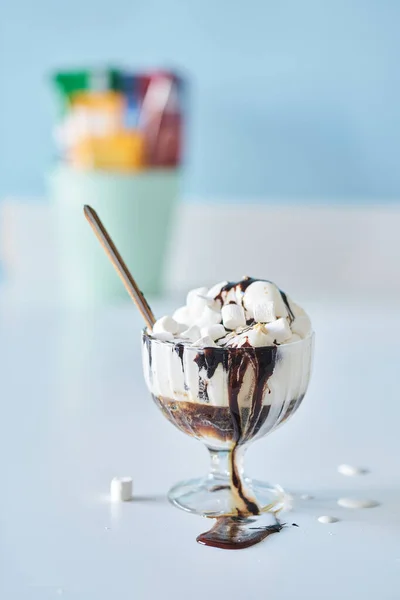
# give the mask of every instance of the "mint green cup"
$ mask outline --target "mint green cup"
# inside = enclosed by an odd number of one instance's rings
[[[72,305],[92,305],[111,304],[121,300],[130,300],[127,292],[86,220],[83,211],[84,204],[92,206],[97,212],[141,289],[145,294],[154,295],[161,293],[163,288],[163,275],[171,224],[178,195],[180,172],[174,169],[149,170],[133,174],[123,174],[95,171],[81,171],[59,164],[49,176],[50,197],[56,213],[61,289],[64,301]]]

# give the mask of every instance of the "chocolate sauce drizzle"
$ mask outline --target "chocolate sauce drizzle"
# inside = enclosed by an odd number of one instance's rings
[[[207,379],[211,379],[220,363],[228,375],[228,401],[231,420],[233,426],[232,445],[230,455],[231,477],[231,483],[234,494],[237,501],[235,506],[238,516],[258,515],[260,511],[259,507],[253,498],[248,497],[238,470],[237,459],[237,449],[251,439],[261,427],[260,418],[266,419],[268,412],[263,411],[263,399],[267,389],[267,383],[274,370],[276,360],[277,350],[276,346],[255,348],[250,346],[238,348],[205,348],[197,354],[195,361],[199,368],[199,390],[203,389],[202,383],[206,374]],[[254,379],[250,408],[245,421],[243,417],[243,412],[240,408],[239,395],[242,389],[244,376],[250,369]]]
[[[206,348],[197,354],[195,361],[199,368],[199,388],[204,398],[204,392],[202,382],[204,378],[201,372],[205,372],[207,379],[211,379],[220,363],[228,374],[228,395],[229,409],[233,427],[233,443],[230,455],[231,473],[231,483],[236,502],[236,508],[238,516],[258,515],[261,511],[255,500],[247,495],[237,466],[237,450],[254,436],[256,429],[261,427],[258,424],[262,412],[264,396],[267,390],[267,383],[274,370],[276,359],[277,346],[254,348],[248,343],[239,348]],[[242,388],[244,376],[249,369],[253,372],[255,385],[252,394],[250,410],[246,423],[242,421],[243,413],[240,409],[239,400],[239,394]],[[244,292],[253,283],[260,280],[247,276],[237,282],[229,282],[224,285],[214,299],[220,301],[222,305],[226,296],[233,289],[240,291],[242,305]],[[285,293],[280,292],[289,314],[289,319],[293,320],[294,316]],[[249,319],[248,326],[252,325],[255,320]]]
[[[223,299],[226,294],[230,291],[235,288],[241,291],[243,295],[247,288],[253,283],[260,280],[246,276],[243,279],[237,282],[228,282],[223,286],[218,294],[213,299],[218,300],[223,304]]]
[[[184,344],[182,343],[178,343],[174,345],[174,350],[178,355],[181,362],[182,367],[182,371],[184,368],[183,362],[184,348]]]
[[[279,290],[282,298],[288,311],[288,314],[290,323],[292,323],[294,321],[295,317],[287,297],[286,293],[281,290]]]
[[[239,290],[241,293],[242,305],[243,303],[243,296],[248,287],[253,283],[259,281],[263,281],[268,283],[272,283],[271,281],[267,280],[256,279],[246,275],[243,279],[237,282],[228,282],[223,286],[218,294],[213,299],[218,300],[223,304],[224,298],[232,289]],[[295,317],[295,316],[288,300],[286,293],[278,288],[281,295],[283,301],[288,311],[288,315],[290,323],[292,323]],[[249,320],[248,325],[252,325],[254,322],[254,320]],[[235,303],[233,300],[228,303]]]

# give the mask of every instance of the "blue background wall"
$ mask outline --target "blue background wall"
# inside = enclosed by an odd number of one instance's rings
[[[400,87],[399,48],[400,1],[396,0],[282,0],[277,1],[187,0],[70,0],[66,3],[49,0],[1,2],[0,6],[0,194],[41,194],[44,190],[44,174],[52,159],[51,123],[55,108],[46,77],[54,68],[111,63],[139,67],[170,65],[185,68],[192,78],[192,115],[189,140],[190,153],[185,185],[188,196],[246,200],[273,198],[380,200],[400,198]]]

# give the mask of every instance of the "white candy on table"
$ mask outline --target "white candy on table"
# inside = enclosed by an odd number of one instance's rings
[[[265,301],[265,302],[254,305],[253,310],[253,317],[256,322],[261,323],[268,323],[276,320],[275,305],[273,301]]]
[[[311,329],[311,322],[308,316],[305,314],[301,316],[297,316],[294,320],[291,325],[292,332],[298,335],[303,338],[307,336]]]
[[[111,482],[110,489],[110,496],[112,502],[117,502],[128,501],[132,499],[132,477],[114,477]]]
[[[163,316],[154,323],[153,328],[153,333],[162,333],[167,332],[173,334],[177,334],[180,328],[178,322],[173,318],[169,316]]]
[[[193,325],[181,333],[181,336],[188,339],[193,342],[199,339],[202,335],[200,329],[197,325]]]
[[[225,336],[226,335],[226,331],[223,325],[221,324],[212,324],[214,325],[206,326],[202,327],[201,332],[201,336],[209,336],[214,341]]]
[[[223,324],[226,329],[233,330],[246,325],[246,320],[245,313],[243,307],[236,304],[228,304],[222,307],[221,312]]]
[[[217,347],[217,345],[215,344],[213,339],[209,336],[205,336],[200,338],[192,344],[194,345],[192,346],[199,347]]]
[[[266,325],[266,329],[268,334],[278,343],[282,343],[291,338],[292,334],[289,324],[285,318],[280,318],[273,322]]]
[[[272,282],[256,281],[249,285],[249,286],[244,293],[243,298],[243,305],[252,317],[253,316],[255,305],[267,302],[274,302],[275,311],[276,317],[287,317],[288,312],[279,290]]]
[[[338,466],[338,472],[343,475],[348,476],[352,476],[363,475],[369,472],[368,471],[368,470],[364,468],[357,467],[347,464],[342,464]]]
[[[331,524],[335,523],[339,521],[339,519],[333,516],[327,515],[323,515],[319,517],[318,516],[318,521],[323,524]]]

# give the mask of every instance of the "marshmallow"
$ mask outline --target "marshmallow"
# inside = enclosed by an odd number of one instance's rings
[[[221,323],[221,313],[213,310],[207,306],[205,306],[200,316],[196,321],[196,323],[200,328],[217,324]]]
[[[154,333],[153,331],[152,337],[161,341],[173,341],[174,339],[174,335],[171,333],[164,331],[165,332]]]
[[[348,476],[353,476],[362,475],[368,473],[368,470],[363,468],[357,467],[350,465],[346,464],[342,464],[338,466],[338,472],[343,475]]]
[[[181,333],[181,337],[188,339],[193,342],[199,339],[202,335],[200,329],[197,325],[193,325]]]
[[[177,334],[182,334],[182,332],[187,330],[188,329],[187,324],[178,322],[177,324],[178,326]]]
[[[305,310],[297,304],[286,294],[286,297],[290,307],[295,317],[301,316],[305,316],[306,314]]]
[[[286,340],[286,343],[293,343],[301,340],[302,338],[297,334],[292,334],[292,336]]]
[[[183,306],[179,308],[173,313],[173,317],[177,322],[182,323],[187,325],[191,324],[193,318],[189,309],[187,306]]]
[[[223,287],[229,282],[225,281],[221,281],[223,282],[218,283],[213,286],[208,290],[207,297],[213,300],[214,300],[216,296],[218,296],[221,291],[222,287]]]
[[[209,336],[214,341],[221,338],[225,336],[226,332],[225,327],[221,324],[212,324],[214,325],[202,327],[201,332],[201,336],[206,337],[204,336]]]
[[[273,283],[264,281],[255,281],[245,290],[243,297],[243,304],[246,310],[253,316],[255,305],[267,302],[274,302],[275,308],[275,313],[277,317],[287,317],[288,312],[279,290]]]
[[[240,335],[238,336],[235,331],[231,331],[227,332],[226,330],[224,337],[219,339],[218,340],[219,345],[223,345],[232,346],[236,345],[237,340],[240,338]]]
[[[217,347],[217,345],[215,344],[213,339],[209,336],[205,336],[200,338],[192,344],[194,345],[192,346],[207,347]]]
[[[153,328],[153,333],[157,334],[160,333],[165,333],[165,332],[169,333],[174,334],[178,333],[180,328],[178,322],[173,318],[169,316],[163,316],[154,323]]]
[[[294,320],[291,325],[292,332],[299,335],[302,338],[306,337],[309,333],[311,329],[311,322],[308,316],[305,314],[301,316],[297,316]]]
[[[265,328],[257,327],[256,328],[249,330],[246,334],[248,341],[252,347],[259,347],[274,346],[274,338],[267,334],[264,329]]]
[[[266,330],[269,335],[278,343],[282,343],[291,338],[292,334],[289,324],[285,318],[280,318],[273,322],[266,325]]]
[[[269,301],[258,304],[255,304],[253,308],[253,317],[256,322],[261,323],[268,323],[276,320],[275,309],[274,301]]]
[[[189,291],[187,295],[186,303],[191,313],[197,316],[200,316],[204,308],[207,304],[205,297],[209,289],[205,287],[199,287],[201,288],[196,288]]]
[[[209,308],[215,311],[220,311],[221,307],[221,303],[218,301],[209,297],[210,296],[201,296],[199,297],[203,298],[206,304]]]
[[[221,311],[224,328],[228,329],[233,330],[246,325],[246,321],[245,314],[243,307],[236,304],[228,304],[223,306]]]
[[[114,477],[111,482],[110,489],[110,493],[111,501],[114,502],[128,501],[132,499],[132,477],[124,477],[120,478],[118,477]]]

